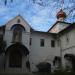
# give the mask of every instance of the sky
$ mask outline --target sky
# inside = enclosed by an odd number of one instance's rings
[[[43,0],[43,3],[42,0],[34,0],[37,2],[32,2],[32,0],[13,0],[13,3],[10,2],[10,0],[8,0],[8,2],[6,6],[4,4],[4,0],[0,0],[0,26],[5,25],[8,21],[12,19],[18,15],[21,15],[29,24],[33,29],[40,31],[48,31],[53,24],[57,21],[56,15],[58,11],[62,8],[66,8],[66,7],[70,8],[74,5],[73,2],[70,2],[74,0],[66,0],[64,1],[64,5],[62,6],[61,0],[56,1],[58,0]],[[68,17],[69,18],[65,20],[68,22],[74,22],[74,19],[70,20],[72,19]],[[68,9],[67,10],[63,10],[68,13]],[[75,12],[72,13],[75,14]]]

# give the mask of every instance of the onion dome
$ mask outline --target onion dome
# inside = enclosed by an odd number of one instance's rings
[[[66,18],[66,14],[62,9],[57,13],[56,17],[57,15],[57,19],[62,18],[64,18],[62,19]]]

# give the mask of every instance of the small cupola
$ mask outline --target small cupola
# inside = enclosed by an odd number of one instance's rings
[[[58,21],[64,21],[65,17],[66,19],[66,14],[61,8],[60,10],[57,14],[56,16]]]

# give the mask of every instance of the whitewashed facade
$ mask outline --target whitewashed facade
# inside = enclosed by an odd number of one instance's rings
[[[42,32],[33,30],[27,22],[26,22],[20,15],[16,17],[7,23],[4,28],[5,28],[5,32],[3,33],[4,37],[3,35],[3,40],[6,42],[5,53],[2,53],[0,57],[0,71],[13,72],[11,71],[16,72],[29,72],[29,71],[33,72],[38,71],[37,67],[35,66],[41,62],[47,62],[51,64],[51,71],[53,71],[55,66],[54,67],[53,62],[55,57],[59,57],[62,58],[62,63],[64,68],[65,62],[64,55],[67,53],[71,54],[75,54],[74,48],[75,50],[75,44],[74,40],[75,36],[74,33],[75,35],[75,29],[71,30],[67,32],[63,33],[64,29],[66,29],[71,24],[59,21],[56,23],[55,23],[54,27],[53,27],[47,32]],[[20,33],[22,34],[19,36],[18,32],[15,33],[17,33],[19,37],[15,37],[16,38],[17,38],[21,37],[21,41],[20,42],[16,39],[13,43],[13,37],[14,35],[13,30],[15,26],[16,25],[21,25],[21,29],[22,28],[26,29]],[[27,68],[26,62],[29,61],[30,65],[30,68],[31,69]],[[20,53],[18,54],[16,50],[16,52],[14,50],[18,49]],[[43,45],[41,45],[41,40],[43,40]],[[66,41],[66,37],[70,38]],[[52,43],[53,41],[53,45],[52,47]],[[11,54],[13,53],[15,53],[17,54]],[[20,58],[19,55],[20,54],[21,54]],[[0,31],[0,32],[4,32],[2,31]],[[18,60],[19,62],[19,63],[17,62]],[[15,59],[14,56],[14,55],[15,55]]]

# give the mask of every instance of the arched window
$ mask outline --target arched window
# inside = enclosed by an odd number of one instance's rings
[[[13,32],[12,42],[21,42],[22,38],[22,31],[25,31],[25,29],[22,25],[18,24],[14,24],[16,25],[13,25],[11,29]]]

